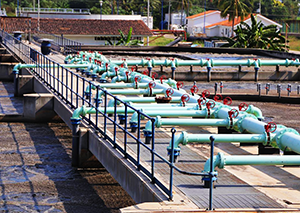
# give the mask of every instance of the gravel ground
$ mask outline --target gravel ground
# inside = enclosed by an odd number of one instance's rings
[[[96,169],[80,170],[71,167],[71,149],[72,135],[70,130],[63,122],[41,123],[10,123],[2,122],[0,125],[0,136],[2,144],[0,151],[1,162],[0,167],[1,205],[0,212],[80,212],[118,212],[118,209],[135,204],[131,198],[102,166]]]

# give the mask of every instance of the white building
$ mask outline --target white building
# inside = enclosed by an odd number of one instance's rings
[[[214,10],[210,10],[212,11],[207,11],[202,13],[187,17],[188,22],[187,25],[187,32],[191,34],[193,36],[200,36],[205,35],[209,37],[219,36],[222,37],[222,36],[229,37],[232,35],[232,21],[229,21],[228,18],[221,18],[220,13],[220,11]],[[257,22],[261,21],[265,26],[272,25],[277,25],[279,29],[283,26],[259,14],[254,15],[256,16]],[[241,23],[241,19],[239,18],[235,18],[234,23],[234,30]],[[251,25],[251,16],[249,15],[249,16],[245,17],[244,22],[248,24],[249,25]]]
[[[169,23],[169,16],[168,12],[166,15],[165,13],[165,21],[167,22],[172,25],[178,25],[178,26],[182,25],[182,26],[186,25],[186,14],[183,10],[183,13],[171,13],[171,22]]]

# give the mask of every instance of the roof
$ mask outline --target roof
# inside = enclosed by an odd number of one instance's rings
[[[216,23],[206,26],[206,28],[211,28],[215,26],[232,26],[232,21],[226,20]],[[237,18],[235,18],[234,21],[234,25],[236,25],[240,23],[241,22],[242,22],[241,18],[239,17]],[[248,15],[248,16],[244,18],[244,22],[245,21],[251,17],[251,15]]]
[[[204,28],[212,28],[216,26],[232,26],[232,21],[226,20],[223,21],[209,25],[208,25]],[[282,27],[281,25],[261,15],[257,14],[253,14],[254,16],[258,16],[263,19],[267,20],[273,24],[280,26],[278,27]],[[240,17],[234,19],[234,24],[235,26],[241,23],[242,21]],[[250,19],[251,18],[251,14],[247,16],[246,16],[243,21],[245,22],[245,21]]]
[[[216,10],[208,10],[208,11],[197,14],[190,16],[187,17],[187,19],[191,19],[202,16],[214,13],[216,12],[220,13],[220,11]]]
[[[152,35],[151,31],[142,20],[102,20],[80,19],[60,19],[40,18],[40,30],[45,31],[52,34],[79,35],[117,35],[121,34],[117,31],[120,30],[125,34],[127,34],[131,26],[133,28],[132,35],[141,35],[145,36]],[[32,33],[37,27],[37,18],[5,17],[1,17],[1,28],[10,33],[17,30],[24,31],[28,31],[31,21],[31,29]]]

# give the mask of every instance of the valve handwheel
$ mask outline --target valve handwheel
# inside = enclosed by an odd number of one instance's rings
[[[211,100],[206,103],[206,107],[209,109],[213,109],[215,106],[215,102],[212,100]]]
[[[201,97],[197,100],[199,105],[205,105],[207,101],[205,98]]]
[[[194,94],[198,92],[199,90],[197,86],[195,85],[193,85],[193,86],[190,90],[192,94]]]
[[[141,77],[139,76],[135,76],[134,80],[135,82],[139,82],[141,79]]]
[[[167,78],[165,75],[164,75],[163,74],[160,78],[161,85],[163,82],[161,82]]]
[[[184,85],[184,83],[182,82],[178,82],[176,83],[177,89],[178,90],[180,89],[178,88],[182,88]]]
[[[235,118],[239,115],[239,111],[236,109],[230,109],[232,110],[228,111],[229,118]]]
[[[152,76],[151,77],[153,80],[158,77],[158,74],[156,72],[152,72]]]
[[[247,104],[243,102],[244,103],[240,103],[239,106],[239,111],[246,111],[248,108],[248,104]]]
[[[166,91],[167,98],[168,97],[169,97],[174,94],[174,90],[172,88],[168,88]]]
[[[223,98],[221,94],[216,94],[214,97],[214,101],[219,102],[221,102]]]
[[[148,75],[149,74],[148,70],[145,70],[141,73],[144,75]]]
[[[226,105],[231,105],[232,103],[232,99],[229,97],[227,97],[223,99],[223,104]]]
[[[202,97],[209,97],[210,96],[210,92],[208,90],[204,90],[202,93]]]
[[[151,88],[151,89],[155,87],[156,85],[157,84],[153,81],[149,82],[148,86],[149,84],[149,88]]]
[[[270,122],[266,125],[265,126],[265,130],[267,133],[271,133],[275,132],[277,128],[277,124],[274,122]]]
[[[188,102],[190,100],[190,96],[187,94],[183,94],[181,97],[182,102]]]

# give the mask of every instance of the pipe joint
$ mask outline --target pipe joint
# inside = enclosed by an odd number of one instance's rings
[[[159,128],[162,126],[161,116],[157,116],[155,121],[155,125],[158,129]]]
[[[293,133],[297,135],[299,135],[299,134],[295,129],[289,128],[285,128],[281,130],[276,134],[275,138],[276,142],[276,143],[279,149],[284,151],[288,148],[283,145],[282,144],[282,140],[281,140],[284,134],[290,132],[288,133]]]
[[[249,118],[249,117],[254,119],[257,120],[257,117],[253,116],[255,115],[249,114],[245,114],[244,116],[240,117],[236,123],[235,129],[236,127],[238,132],[243,132],[245,130],[242,126],[243,121],[247,118]]]

